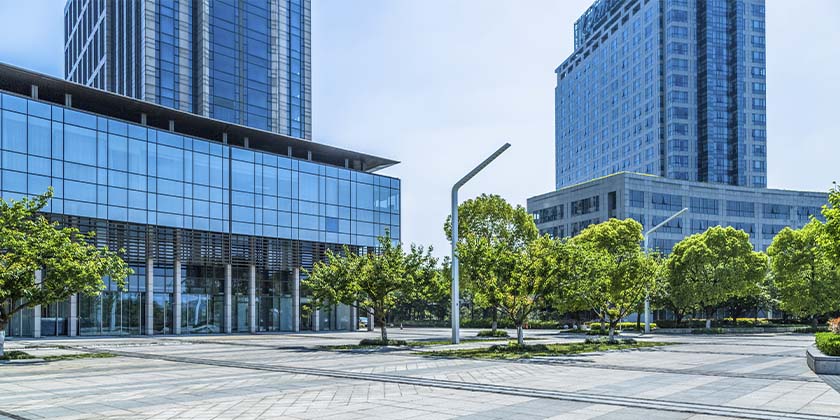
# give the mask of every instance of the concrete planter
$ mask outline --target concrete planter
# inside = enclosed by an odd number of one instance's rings
[[[840,356],[828,356],[822,353],[815,345],[811,345],[806,352],[808,367],[817,374],[836,375],[840,375]]]

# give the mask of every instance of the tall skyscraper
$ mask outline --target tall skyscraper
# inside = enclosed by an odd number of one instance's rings
[[[300,138],[311,139],[310,0],[68,0],[65,7],[65,76],[68,80],[208,117]]]
[[[556,132],[556,188],[560,188],[621,171],[641,172],[675,179],[766,188],[765,0],[597,0],[575,23],[575,52],[556,69],[557,83],[555,92]]]

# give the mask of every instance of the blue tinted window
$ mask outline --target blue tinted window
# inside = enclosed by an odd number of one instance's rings
[[[232,172],[231,176],[233,181],[231,181],[233,189],[243,191],[254,192],[254,163],[245,162],[233,160],[231,164]]]
[[[318,176],[304,173],[299,174],[300,180],[300,195],[301,199],[305,200],[314,201],[318,201]]]
[[[174,179],[179,180],[183,179],[183,150],[161,145],[157,145],[157,166],[156,170],[159,177]]]
[[[66,147],[64,154],[67,161],[92,165],[96,165],[97,147],[97,142],[96,131],[74,126],[65,125],[65,134],[64,138]]]
[[[108,135],[108,168],[124,171],[128,171],[128,146],[127,139],[124,137],[113,135]]]
[[[6,150],[11,150],[25,153],[27,149],[27,130],[26,115],[4,110],[2,113],[2,147]]]
[[[30,116],[28,119],[28,145],[29,153],[32,154],[45,157],[49,157],[51,153],[51,121],[44,119]]]

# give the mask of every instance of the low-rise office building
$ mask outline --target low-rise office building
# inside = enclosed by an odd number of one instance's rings
[[[614,218],[621,219],[632,218],[640,222],[648,230],[684,208],[689,210],[656,231],[649,239],[649,248],[668,253],[677,242],[689,235],[702,232],[713,226],[731,226],[747,232],[757,250],[765,250],[779,231],[785,227],[799,228],[808,222],[812,216],[822,219],[821,209],[827,202],[827,193],[757,188],[679,180],[644,174],[622,172],[562,188],[556,191],[528,198],[527,210],[533,214],[540,232],[557,237],[574,236],[587,226]]]
[[[301,270],[324,258],[325,251],[348,246],[356,250],[377,246],[377,237],[389,230],[393,239],[400,240],[400,180],[373,173],[397,161],[216,120],[95,89],[0,63],[0,196],[6,200],[44,193],[51,185],[55,194],[46,211],[50,218],[83,231],[96,231],[98,244],[125,251],[124,258],[133,270],[123,291],[106,279],[106,289],[98,296],[77,295],[65,302],[22,311],[6,329],[9,336],[233,333],[240,332],[355,329],[358,315],[343,304],[314,309],[300,284]]]

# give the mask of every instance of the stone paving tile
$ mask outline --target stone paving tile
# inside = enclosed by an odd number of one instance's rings
[[[641,338],[685,343],[658,351],[611,352],[567,357],[573,365],[439,359],[424,357],[405,352],[342,352],[316,351],[315,345],[351,343],[371,333],[347,333],[229,336],[9,341],[9,349],[52,344],[93,346],[156,355],[174,355],[211,361],[240,362],[269,367],[289,366],[456,381],[471,384],[499,384],[534,389],[634,397],[660,401],[710,404],[834,416],[840,414],[840,395],[805,367],[804,350],[814,338],[804,335],[784,335],[697,337],[654,336]],[[279,418],[424,418],[585,418],[709,419],[718,417],[599,404],[370,381],[135,358],[120,357],[109,359],[87,359],[30,365],[0,366],[0,390],[0,408],[28,418]],[[449,330],[406,330],[391,332],[395,339],[445,337]],[[809,381],[776,380],[736,376],[746,373],[800,377]],[[582,338],[548,332],[537,332],[549,342],[565,342]]]

